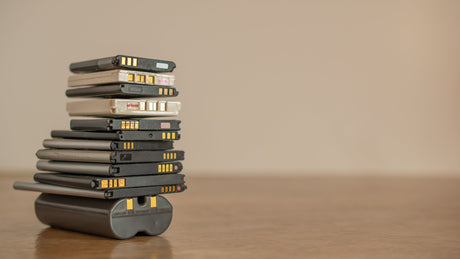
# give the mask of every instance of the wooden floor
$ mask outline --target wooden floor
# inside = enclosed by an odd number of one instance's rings
[[[0,258],[217,258],[425,258],[460,258],[460,179],[398,178],[348,178],[344,177],[304,178],[222,178],[187,178],[189,187],[185,193],[167,195],[174,207],[173,225],[162,235],[157,237],[140,236],[129,240],[117,240],[49,228],[35,218],[33,206],[37,193],[12,190],[13,180],[24,180],[33,178],[29,177],[0,177],[0,191],[3,202],[0,217]]]

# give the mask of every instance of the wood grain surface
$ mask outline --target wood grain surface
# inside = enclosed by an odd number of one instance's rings
[[[49,228],[38,221],[34,214],[34,200],[39,193],[12,190],[13,180],[32,180],[31,174],[29,177],[7,176],[0,178],[0,191],[4,204],[1,209],[0,242],[0,258],[460,258],[460,179],[416,178],[299,177],[295,178],[231,177],[187,178],[189,189],[181,194],[173,194],[166,196],[174,206],[174,214],[171,226],[163,235],[155,237],[139,236],[129,240],[116,240],[56,229]]]

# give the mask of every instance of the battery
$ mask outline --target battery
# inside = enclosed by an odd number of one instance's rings
[[[162,120],[142,119],[138,120],[126,119],[72,119],[70,123],[70,127],[72,130],[95,131],[106,131],[129,130],[172,130],[176,131],[180,130],[180,120]]]
[[[169,75],[146,72],[138,71],[125,70],[117,69],[118,70],[113,70],[90,73],[71,75],[68,79],[68,86],[71,87],[80,86],[101,85],[119,83],[146,84],[144,85],[172,86],[174,86],[175,76],[173,75]]]
[[[73,131],[67,130],[51,130],[51,137],[56,138],[82,139],[87,139],[110,140],[123,140],[128,141],[133,140],[146,141],[150,140],[157,141],[166,141],[179,140],[181,136],[178,132],[174,131],[126,131],[104,132]]]
[[[123,55],[118,55],[109,57],[77,62],[72,63],[69,68],[71,72],[78,73],[82,73],[102,71],[116,69],[120,69],[137,70],[160,73],[165,72],[171,72],[175,69],[176,65],[173,61],[169,61],[163,60],[138,57]]]
[[[33,176],[35,181],[41,183],[70,187],[93,190],[93,189],[100,190],[108,189],[131,188],[153,186],[159,186],[170,185],[174,186],[184,184],[184,175],[182,174],[149,175],[145,176],[112,177],[108,178],[107,177],[83,175],[75,175],[56,173],[37,173]],[[173,191],[175,191],[175,187],[173,187]]]
[[[142,196],[183,192],[187,188],[185,184],[173,185],[155,186],[132,188],[123,188],[103,190],[88,190],[84,189],[60,186],[55,185],[31,182],[24,182],[18,181],[13,184],[14,189],[27,191],[31,191],[54,194],[63,195],[83,197],[99,199],[118,199]],[[175,191],[172,191],[174,187]]]
[[[145,117],[168,116],[178,116],[181,107],[181,103],[177,101],[169,101],[150,99],[139,100],[137,99],[91,99],[91,100],[71,102],[68,102],[66,108],[70,116],[85,116],[108,117]]]
[[[43,140],[43,145],[45,148],[66,149],[98,150],[111,150],[115,151],[124,150],[166,150],[173,149],[173,141],[126,141],[96,140],[76,139],[72,139],[54,138],[52,139],[47,139]]]
[[[149,235],[158,235],[166,231],[170,224],[172,217],[172,206],[167,199],[161,196],[147,196],[128,198],[116,200],[105,200],[77,197],[49,194],[41,194],[35,201],[35,212],[37,217],[42,223],[54,227],[119,239],[126,239],[131,238],[140,232]]]
[[[82,87],[70,89],[66,90],[66,97],[92,97],[115,98],[131,98],[154,97],[172,97],[177,96],[179,92],[175,88],[169,87],[163,87],[146,85],[130,84],[118,84],[114,85],[109,85],[86,87]]]
[[[61,149],[41,149],[36,152],[36,156],[41,159],[49,160],[82,162],[97,163],[104,163],[119,164],[130,163],[153,162],[161,162],[183,160],[184,158],[184,151],[173,150],[169,151],[103,151],[83,150]]]
[[[174,161],[168,162],[146,163],[120,164],[92,163],[59,161],[38,160],[35,167],[39,170],[58,172],[72,174],[94,175],[103,176],[127,176],[146,175],[163,174],[178,173],[182,171],[183,167],[181,162]]]

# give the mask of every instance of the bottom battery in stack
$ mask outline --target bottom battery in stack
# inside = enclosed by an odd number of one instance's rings
[[[112,200],[88,198],[51,194],[43,193],[35,200],[35,210],[37,218],[43,223],[54,227],[115,238],[120,239],[127,239],[132,237],[139,233],[150,235],[158,235],[162,233],[169,227],[172,217],[172,207],[166,198],[159,196],[147,196]]]

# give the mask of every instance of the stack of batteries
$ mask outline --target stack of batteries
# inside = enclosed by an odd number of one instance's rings
[[[71,130],[53,130],[51,134],[52,138],[43,140],[44,149],[39,150],[36,154],[39,159],[37,169],[51,172],[34,174],[35,183],[17,182],[13,185],[17,189],[43,192],[35,202],[36,215],[43,223],[56,227],[122,239],[130,238],[139,233],[154,235],[160,234],[168,228],[172,218],[172,207],[168,200],[159,194],[182,192],[186,189],[180,161],[184,159],[184,152],[173,149],[174,140],[180,139],[180,120],[148,119],[148,117],[177,116],[180,109],[180,102],[175,101],[150,99],[160,97],[173,97],[178,95],[178,91],[174,88],[174,76],[164,72],[172,72],[176,66],[175,62],[121,55],[117,56],[74,63],[70,65],[70,70],[76,74],[69,77],[66,95],[71,98],[91,98],[67,103],[67,110],[70,116],[82,116],[101,117],[90,119],[86,118],[72,119],[70,123]]]

